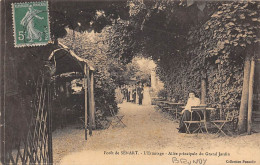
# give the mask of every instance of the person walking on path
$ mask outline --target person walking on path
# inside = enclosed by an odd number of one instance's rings
[[[122,92],[121,91],[120,87],[117,87],[115,90],[116,102],[118,103],[122,103],[123,101],[124,96]]]
[[[133,85],[130,85],[129,88],[129,102],[133,102]]]
[[[136,84],[135,89],[136,96],[135,101],[136,104],[139,104],[139,97],[137,89],[138,89],[138,84]]]
[[[143,105],[151,105],[151,100],[150,95],[149,91],[150,93],[150,89],[145,83],[144,88],[143,101]]]
[[[139,103],[138,101],[139,105],[142,105],[143,97],[143,88],[142,83],[139,83],[139,85],[137,89],[138,99],[139,97]]]
[[[127,95],[128,91],[126,85],[124,85],[122,89],[122,94],[123,92],[124,98],[122,99],[127,100]]]
[[[136,103],[136,94],[137,96],[136,91],[136,86],[134,84],[133,88],[133,92],[132,90],[133,96],[132,95],[133,98],[133,103]]]

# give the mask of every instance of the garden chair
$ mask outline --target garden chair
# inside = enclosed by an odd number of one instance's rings
[[[186,129],[186,133],[188,133],[188,134],[197,132],[198,134],[199,132],[203,133],[202,128],[202,123],[204,123],[204,121],[203,121],[200,113],[198,112],[200,111],[204,111],[202,110],[206,109],[206,106],[192,106],[191,109],[191,119],[188,121],[184,121],[184,122]],[[194,120],[193,118],[194,114],[193,114],[194,112],[197,116],[198,114],[199,120]],[[198,127],[193,131],[191,132],[191,125],[195,125]],[[196,108],[196,110],[192,109],[195,108]]]
[[[167,106],[163,106],[162,108],[164,112],[170,112],[171,107]]]
[[[172,113],[173,117],[177,120],[180,119],[182,110],[183,110],[183,108],[179,106],[178,106],[174,108],[173,109]]]
[[[85,116],[81,116],[77,118],[80,120],[78,120],[80,123],[80,128],[83,129],[85,128]]]
[[[109,128],[111,125],[113,129],[115,127],[118,126],[125,127],[127,126],[123,123],[122,119],[124,118],[124,115],[119,115],[115,114],[114,110],[111,108],[110,109],[111,116],[107,117],[108,122],[109,121],[107,129],[108,128]]]
[[[157,105],[159,108],[159,109],[163,109],[164,104],[160,102],[158,102]]]
[[[232,134],[234,134],[230,131],[230,127],[227,127],[227,125],[231,126],[232,130],[234,128],[234,124],[233,126],[235,120],[236,114],[235,110],[233,109],[235,108],[228,108],[228,109],[224,118],[225,119],[213,120],[210,122],[214,124],[213,125],[219,130],[216,133],[216,134],[221,133],[226,136],[228,135],[224,132],[224,129],[228,132]]]

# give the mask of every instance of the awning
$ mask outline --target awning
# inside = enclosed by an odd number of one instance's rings
[[[74,72],[84,72],[84,65],[86,64],[89,69],[89,70],[94,71],[94,67],[91,66],[90,62],[86,59],[84,59],[76,55],[76,53],[68,48],[67,46],[62,43],[58,41],[58,48],[53,51],[52,52],[49,57],[48,60],[53,61],[56,68],[56,70],[55,74],[58,75],[63,73]]]

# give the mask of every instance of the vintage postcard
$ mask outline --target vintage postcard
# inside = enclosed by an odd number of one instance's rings
[[[260,19],[260,1],[164,0],[0,0],[1,5],[0,94],[0,149],[1,164],[7,164],[108,165],[216,165],[260,164],[260,44],[259,35]]]

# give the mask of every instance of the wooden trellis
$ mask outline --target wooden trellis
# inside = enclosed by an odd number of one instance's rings
[[[16,140],[13,141],[15,144],[13,148],[9,149],[6,156],[6,163],[17,164],[45,164],[53,162],[52,154],[51,127],[51,108],[50,104],[51,96],[51,92],[50,88],[48,84],[44,82],[44,76],[41,81],[37,84],[35,96],[33,103],[32,117],[30,123],[28,127],[29,128],[27,134],[23,137],[21,137],[18,141]]]

